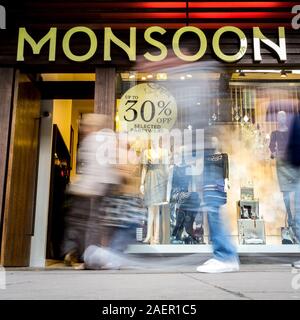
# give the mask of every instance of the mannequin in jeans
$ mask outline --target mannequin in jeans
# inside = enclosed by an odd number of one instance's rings
[[[197,272],[208,273],[234,272],[239,270],[239,260],[235,249],[228,237],[228,233],[220,216],[220,207],[225,204],[227,200],[227,193],[229,189],[229,174],[228,155],[220,151],[220,145],[217,137],[210,137],[208,149],[205,150],[203,180],[203,196],[207,212],[209,225],[209,232],[213,247],[214,258],[209,260],[205,263],[197,268]]]
[[[142,171],[140,192],[144,197],[144,205],[148,207],[148,211],[147,234],[144,243],[156,244],[160,244],[160,211],[161,207],[167,204],[168,168],[167,161],[168,163],[168,156],[167,152],[156,144],[151,140],[148,149],[144,151],[143,158],[143,167]]]
[[[286,112],[280,111],[277,116],[277,130],[272,132],[270,144],[271,158],[276,160],[276,165],[278,181],[280,189],[282,193],[288,219],[288,226],[294,229],[294,219],[291,208],[291,193],[293,193],[295,189],[295,168],[289,164],[286,158],[286,153],[288,144],[289,136],[289,131],[287,123],[287,117]]]

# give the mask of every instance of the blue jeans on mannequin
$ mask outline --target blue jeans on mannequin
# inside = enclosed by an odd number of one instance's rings
[[[294,227],[294,220],[293,215],[291,209],[291,192],[283,192],[283,197],[286,209],[288,220],[288,226],[290,227]],[[296,199],[295,200],[296,202]]]
[[[227,234],[226,229],[222,220],[220,216],[220,207],[211,206],[210,208],[209,206],[207,212],[208,216],[209,230],[210,234],[210,238],[212,242],[214,257],[218,260],[225,261],[238,260],[238,256],[235,248]]]

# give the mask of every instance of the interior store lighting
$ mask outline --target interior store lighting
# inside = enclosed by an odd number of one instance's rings
[[[244,73],[278,73],[278,74],[282,71],[280,70],[267,70],[261,69],[257,70],[253,69],[248,69],[250,70],[236,70],[237,73],[241,72]]]
[[[168,78],[167,74],[165,73],[158,73],[156,76],[157,80],[167,80]]]

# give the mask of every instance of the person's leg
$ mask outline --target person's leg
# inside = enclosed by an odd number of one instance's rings
[[[154,222],[153,244],[159,244],[160,242],[160,206],[153,206]]]
[[[175,230],[176,223],[176,219],[177,215],[176,210],[177,212],[176,207],[176,202],[172,201],[171,201],[169,206],[170,208],[170,219],[171,235],[172,235],[174,228]]]
[[[294,232],[296,237],[299,242],[300,240],[300,178],[295,189],[295,215]],[[292,266],[298,269],[300,269],[300,260],[293,263]]]
[[[128,246],[129,245],[135,242],[137,224],[131,224],[124,227],[114,228],[110,228],[111,236],[111,240],[108,246],[104,247],[92,245],[88,247],[85,251],[84,256],[85,267],[88,269],[118,269],[121,267],[130,266],[130,261],[124,253]]]
[[[84,260],[85,269],[99,270],[100,269],[119,269],[124,263],[124,258],[119,254],[114,252],[108,248],[103,248],[98,246],[90,245],[85,251],[83,256]]]
[[[181,236],[183,231],[183,227],[185,214],[184,210],[183,210],[179,207],[178,209],[177,207],[177,212],[176,225],[173,231],[172,236],[175,237],[176,240],[181,240]]]
[[[184,223],[184,225],[185,229],[189,236],[193,238],[193,226],[195,219],[195,212],[192,210],[186,210],[185,218]]]
[[[143,242],[146,243],[150,243],[152,239],[153,235],[154,221],[154,216],[152,208],[154,207],[149,207],[148,210],[147,231],[147,233],[146,237]]]
[[[288,225],[289,227],[293,227],[294,225],[294,220],[293,215],[291,209],[291,201],[290,192],[283,192],[283,197],[287,214],[288,218]]]
[[[61,247],[63,256],[68,255],[69,252],[73,256],[81,257],[85,248],[85,238],[87,230],[87,222],[89,218],[90,212],[90,198],[86,197],[76,196],[71,196],[69,208],[65,214],[65,222],[64,239]]]
[[[212,242],[214,255],[215,258],[222,261],[227,261],[234,260],[238,259],[237,253],[235,248],[231,241],[226,233],[225,227],[223,222],[220,216],[220,207],[210,207],[208,211],[208,218],[210,238]]]
[[[130,224],[123,228],[115,228],[109,247],[112,251],[117,252],[123,253],[129,245],[135,243],[136,239],[136,228],[139,226],[136,224]]]
[[[300,241],[300,178],[295,188],[295,197],[294,201],[295,205],[295,211],[294,226],[293,230],[298,241]]]
[[[211,241],[213,246],[214,258],[209,260],[202,265],[197,268],[197,271],[201,273],[213,273],[236,272],[239,270],[239,262],[237,253],[233,245],[227,236],[225,228],[220,216],[219,207],[210,207],[208,211],[208,218],[210,234]]]

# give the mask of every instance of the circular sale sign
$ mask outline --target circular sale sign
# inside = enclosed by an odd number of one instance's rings
[[[159,84],[151,83],[142,83],[144,84],[139,84],[129,89],[122,97],[120,101],[119,110],[120,130],[128,132],[145,132],[149,133],[154,132],[158,132],[163,129],[171,129],[174,125],[177,118],[177,107],[176,100],[168,90]]]

